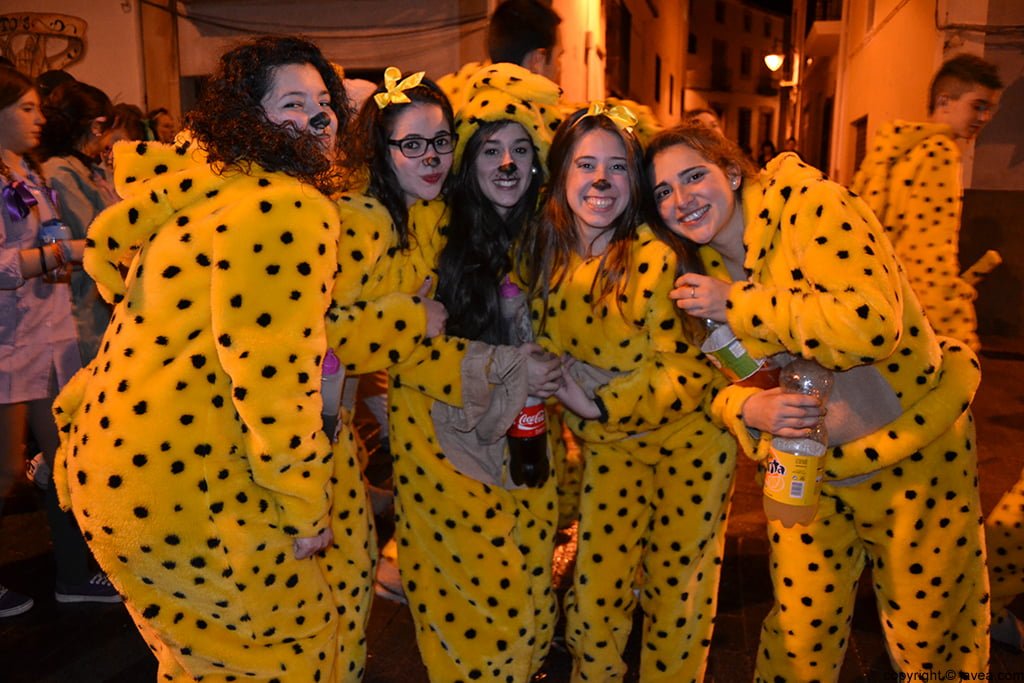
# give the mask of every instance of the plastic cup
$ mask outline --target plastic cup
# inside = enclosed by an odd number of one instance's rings
[[[732,382],[739,382],[749,378],[761,369],[765,363],[765,359],[754,359],[747,351],[728,325],[720,325],[713,330],[701,346],[701,350],[718,369]]]

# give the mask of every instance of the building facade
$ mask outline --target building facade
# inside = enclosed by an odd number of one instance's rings
[[[790,74],[791,65],[785,63],[778,72],[771,72],[765,64],[764,56],[783,50],[787,38],[785,32],[787,17],[769,12],[743,0],[688,0],[689,16],[687,80],[684,104],[686,110],[702,108],[712,109],[718,114],[727,137],[755,153],[762,142],[771,141],[778,149],[793,131],[780,126],[780,92],[788,90],[781,85]]]

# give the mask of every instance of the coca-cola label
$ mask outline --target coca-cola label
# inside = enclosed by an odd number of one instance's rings
[[[510,428],[507,435],[514,438],[527,438],[539,436],[546,433],[546,417],[543,403],[539,403],[535,405],[528,405],[523,408]]]

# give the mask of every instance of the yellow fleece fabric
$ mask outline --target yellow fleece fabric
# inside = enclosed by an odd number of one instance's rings
[[[466,145],[481,123],[499,121],[512,121],[520,124],[532,140],[540,161],[540,166],[544,167],[553,134],[560,121],[558,104],[561,90],[555,83],[518,65],[507,63],[496,63],[482,68],[470,78],[465,101],[456,111],[455,132],[459,135],[455,150],[454,167],[458,168]]]
[[[389,423],[396,492],[396,536],[399,548],[399,569],[416,626],[417,643],[432,683],[486,679],[526,683],[542,663],[550,645],[556,618],[556,608],[550,574],[557,511],[553,481],[541,489],[506,490],[477,481],[459,471],[440,448],[430,411],[436,400],[462,407],[463,365],[467,341],[441,336],[426,340],[411,354],[389,368]],[[428,274],[437,282],[436,262],[444,243],[445,207],[441,201],[415,203],[410,209],[410,250],[395,250],[382,266],[381,291],[415,292]]]
[[[475,61],[467,62],[455,72],[444,75],[436,79],[436,83],[448,98],[454,111],[460,109],[468,98],[469,90],[469,85],[474,75],[482,68],[491,64],[489,59],[481,62]]]
[[[937,334],[960,340],[975,350],[980,349],[974,303],[977,293],[973,286],[960,277],[959,236],[962,207],[961,154],[950,127],[944,124],[918,123],[897,120],[881,126],[851,185],[851,189],[862,197],[878,218],[904,267],[910,283]]]
[[[563,418],[580,440],[584,460],[577,555],[573,587],[567,599],[567,640],[574,657],[574,680],[618,680],[627,671],[622,656],[632,625],[637,599],[632,591],[638,567],[643,569],[639,601],[645,615],[639,679],[646,682],[702,680],[715,614],[726,517],[735,466],[736,442],[712,423],[707,411],[714,391],[725,383],[696,347],[683,341],[681,321],[669,296],[676,267],[675,254],[642,225],[631,245],[627,284],[622,294],[595,303],[590,291],[601,257],[571,261],[565,279],[550,293],[543,329],[538,329],[538,342],[553,353],[564,354],[617,375],[595,392],[606,412],[606,419],[585,420],[567,410]],[[543,301],[533,301],[535,322],[543,317]]]
[[[293,178],[253,167],[250,173],[217,173],[185,138],[179,147],[154,143],[120,143],[115,149],[119,193],[126,198],[100,215],[91,227],[84,265],[115,310],[98,355],[61,393],[54,408],[62,438],[54,478],[62,503],[73,510],[98,562],[122,595],[139,629],[159,661],[161,681],[361,680],[365,658],[365,637],[374,555],[366,495],[350,433],[332,447],[321,428],[320,364],[327,347],[326,316],[338,263],[338,217],[332,201]],[[295,561],[292,541],[332,530],[335,544],[321,557]],[[130,259],[126,280],[117,266]]]
[[[813,522],[785,530],[779,522],[768,523],[775,604],[764,623],[757,661],[756,681],[837,680],[848,637],[856,583],[868,562],[893,665],[905,673],[933,670],[986,671],[988,660],[988,591],[977,484],[977,455],[969,406],[981,376],[976,357],[965,345],[933,333],[876,218],[862,201],[789,153],[772,160],[758,177],[746,180],[742,192],[747,279],[732,284],[727,304],[727,321],[753,356],[767,356],[783,350],[810,358],[835,371],[870,362],[893,388],[904,411],[899,418],[875,432],[827,451],[825,488]],[[728,424],[747,452],[763,458],[769,434],[754,444],[742,421],[742,405],[753,391],[732,385],[719,393],[714,405],[716,419]],[[706,246],[701,253],[710,274],[729,281],[719,255]],[[874,473],[863,481],[832,484],[833,480]]]

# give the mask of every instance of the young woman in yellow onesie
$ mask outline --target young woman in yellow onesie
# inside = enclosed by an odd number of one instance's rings
[[[857,584],[865,564],[869,566],[893,668],[910,675],[933,671],[986,672],[988,664],[988,584],[984,566],[973,422],[968,408],[980,378],[976,357],[964,344],[934,335],[876,218],[860,199],[788,153],[775,158],[758,176],[745,173],[740,150],[708,129],[692,126],[666,131],[653,140],[646,155],[660,226],[697,244],[708,275],[683,274],[671,295],[689,315],[728,323],[752,356],[764,358],[783,351],[814,360],[837,373],[862,365],[878,382],[867,381],[869,404],[894,403],[895,419],[848,436],[826,452],[824,489],[814,519],[806,526],[768,522],[775,605],[763,624],[756,666],[757,681],[837,681],[848,639]],[[744,451],[760,461],[772,436],[802,437],[823,415],[815,399],[732,384],[714,400],[714,416],[732,430]]]
[[[159,662],[160,681],[357,681],[362,678],[373,559],[365,489],[348,436],[332,447],[321,428],[320,366],[327,348],[327,315],[338,264],[338,218],[334,205],[325,195],[338,187],[329,148],[349,116],[341,80],[315,46],[298,38],[256,38],[224,55],[214,78],[186,121],[189,135],[176,146],[159,143],[120,143],[116,149],[117,189],[124,200],[103,213],[92,225],[84,265],[115,310],[98,355],[60,394],[55,410],[63,435],[54,479],[63,504],[72,508],[90,545]],[[126,280],[118,267],[130,262]]]
[[[585,460],[574,585],[567,599],[567,640],[574,658],[573,681],[621,680],[627,669],[622,657],[638,602],[645,615],[639,679],[646,682],[702,681],[715,613],[726,518],[735,464],[735,440],[712,422],[707,411],[713,391],[725,383],[683,334],[681,319],[668,297],[677,265],[676,253],[639,221],[643,182],[642,153],[632,129],[637,120],[628,109],[597,103],[570,116],[557,130],[548,160],[552,181],[542,214],[524,244],[525,272],[531,284],[534,321],[542,347],[565,356],[564,387],[556,395],[566,404],[566,422],[580,439]]]

